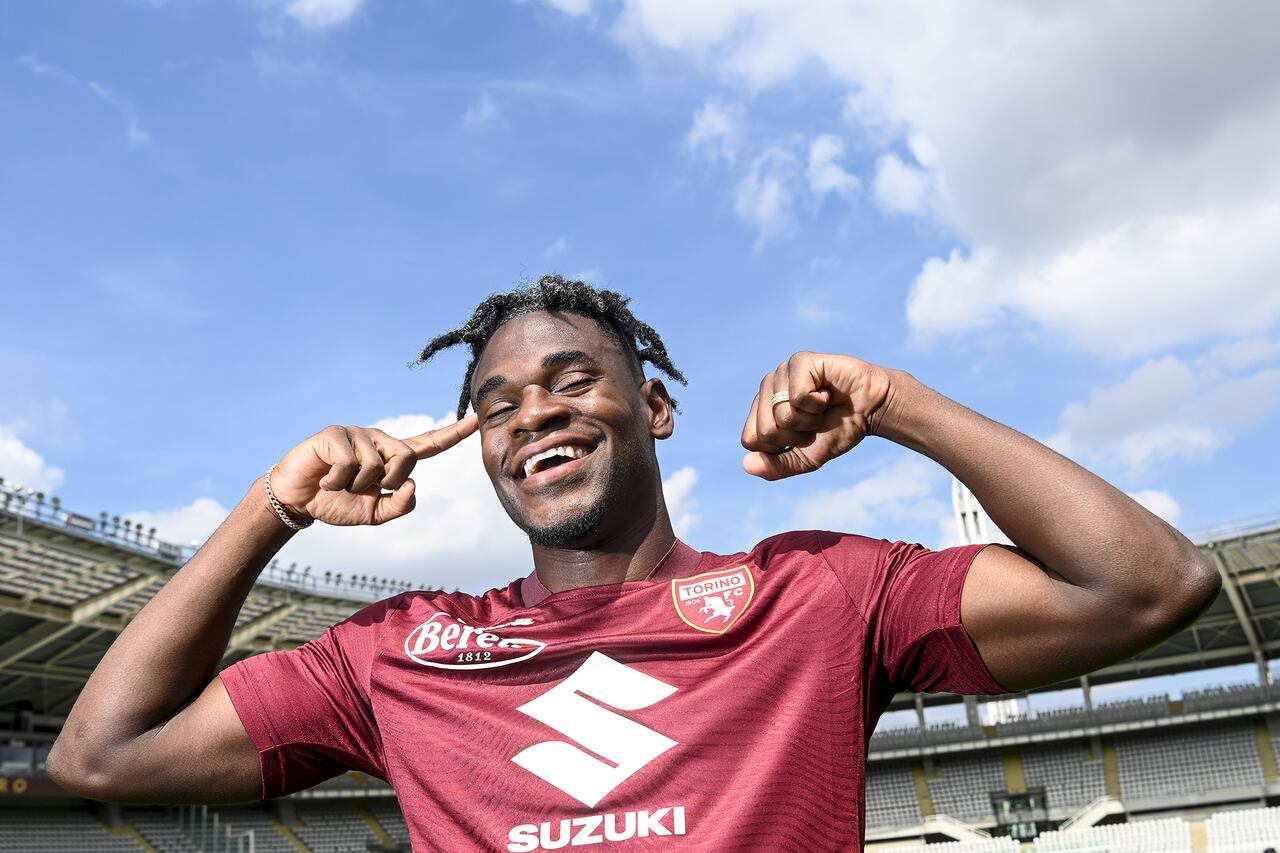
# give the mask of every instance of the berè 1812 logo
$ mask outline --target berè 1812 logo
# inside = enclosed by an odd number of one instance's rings
[[[529,659],[545,648],[546,643],[535,640],[501,635],[494,632],[507,628],[529,626],[534,622],[531,618],[522,618],[489,627],[473,626],[458,618],[438,612],[414,629],[406,638],[404,648],[409,658],[422,665],[436,668],[461,670],[482,669],[514,664]]]
[[[672,580],[672,595],[677,613],[685,623],[700,631],[718,634],[724,633],[736,623],[751,603],[754,592],[754,580],[749,566],[740,566],[708,572],[691,577]]]

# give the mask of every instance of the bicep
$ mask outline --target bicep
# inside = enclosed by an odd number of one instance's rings
[[[258,751],[249,736],[220,678],[216,676],[198,696],[164,723],[139,738],[130,748],[121,791],[112,798],[124,802],[189,803],[241,802],[262,799],[262,781]]]
[[[975,557],[964,584],[961,603],[961,620],[992,675],[1011,690],[1022,690],[1057,682],[1083,674],[1136,653],[1150,643],[1150,630],[1130,614],[1116,611],[1100,593],[1067,582],[1021,550],[1003,545],[986,547]]]

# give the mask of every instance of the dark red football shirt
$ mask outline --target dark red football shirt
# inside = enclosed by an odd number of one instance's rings
[[[1002,693],[960,622],[960,596],[966,572],[981,545],[931,552],[920,546],[809,530],[769,538],[747,553],[725,556],[696,552],[680,541],[645,580],[550,594],[534,575],[480,596],[412,591],[372,605],[297,650],[259,655],[227,668],[221,678],[261,758],[264,797],[280,797],[352,768],[383,778],[395,788],[416,850],[536,851],[602,844],[625,851],[675,846],[698,851],[801,851],[861,849],[866,742],[893,694],[901,689],[979,694]]]

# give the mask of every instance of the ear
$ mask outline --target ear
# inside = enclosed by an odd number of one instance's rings
[[[670,397],[661,379],[654,378],[646,381],[641,387],[641,394],[645,401],[648,409],[650,432],[651,436],[660,440],[668,438],[674,433],[674,408]]]

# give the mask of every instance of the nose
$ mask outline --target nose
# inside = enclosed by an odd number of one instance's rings
[[[544,431],[556,424],[557,421],[567,420],[571,412],[566,400],[537,385],[530,385],[524,389],[517,414],[511,420],[512,429],[517,435]]]

